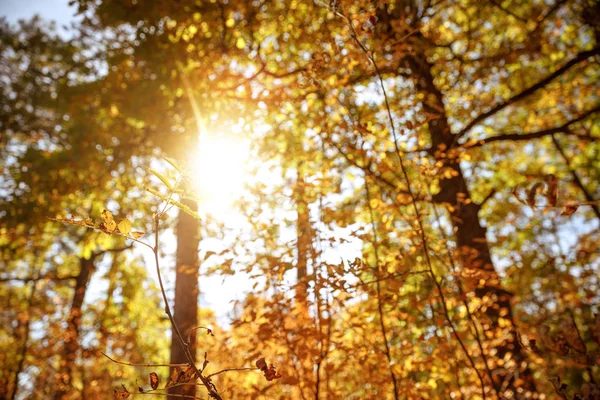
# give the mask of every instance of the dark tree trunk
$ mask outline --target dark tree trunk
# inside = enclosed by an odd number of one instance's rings
[[[436,203],[448,204],[455,233],[462,265],[462,278],[467,288],[473,290],[477,298],[482,302],[480,318],[486,334],[491,336],[496,344],[489,351],[494,350],[496,354],[488,358],[492,363],[491,367],[495,387],[516,393],[517,389],[514,370],[519,369],[519,387],[523,390],[535,392],[535,387],[532,375],[527,365],[524,350],[512,332],[514,324],[511,302],[512,294],[503,289],[493,263],[486,236],[486,229],[481,226],[478,215],[480,207],[472,201],[461,167],[456,159],[442,157],[435,150],[451,148],[454,138],[449,126],[441,93],[434,84],[431,67],[423,52],[405,58],[414,78],[417,90],[424,94],[423,107],[425,111],[437,116],[428,123],[432,147],[431,154],[446,167],[452,168],[454,177],[440,181],[440,192],[433,198]],[[507,362],[507,355],[513,362]]]
[[[80,271],[77,277],[70,311],[67,323],[67,327],[64,333],[64,345],[60,362],[57,374],[57,390],[54,397],[57,400],[63,399],[69,393],[72,388],[73,374],[75,370],[75,363],[79,346],[80,327],[82,311],[82,307],[87,290],[89,281],[95,269],[94,261],[97,255],[94,255],[89,259],[80,258]]]
[[[0,399],[8,399],[8,393],[11,393],[10,399],[13,400],[16,398],[18,392],[20,375],[25,364],[25,357],[26,359],[29,343],[29,338],[31,327],[31,314],[33,310],[34,300],[36,293],[37,280],[33,280],[32,283],[31,292],[28,299],[27,313],[27,317],[25,321],[18,320],[19,324],[17,330],[17,334],[22,331],[21,338],[23,342],[17,364],[16,370],[14,376],[12,385],[6,385],[6,393],[4,388],[0,387]]]
[[[195,359],[197,350],[196,335],[190,333],[198,324],[198,306],[199,286],[198,282],[199,270],[198,248],[199,244],[199,220],[180,210],[176,229],[177,239],[175,291],[174,308],[174,320],[185,340],[190,335],[189,351]],[[174,333],[172,334],[170,363],[188,363],[185,353]],[[197,388],[191,384],[170,389],[168,394],[194,396]],[[197,203],[189,200],[181,201],[196,212],[198,208]],[[182,397],[168,396],[169,399],[179,399]]]

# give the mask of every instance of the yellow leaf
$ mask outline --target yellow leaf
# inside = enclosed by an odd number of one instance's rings
[[[105,209],[102,212],[102,216],[104,220],[105,223],[108,223],[113,221],[113,216],[111,212]]]
[[[107,232],[107,233],[111,233],[116,229],[117,225],[115,221],[113,220],[111,220],[104,223],[104,226]]]
[[[136,239],[138,239],[144,236],[145,234],[145,232],[143,232],[133,231],[132,233],[131,231],[131,236]]]
[[[131,232],[132,226],[131,222],[129,220],[125,219],[121,221],[120,221],[118,225],[119,230],[123,235],[127,235]]]

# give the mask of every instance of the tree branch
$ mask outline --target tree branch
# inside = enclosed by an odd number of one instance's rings
[[[488,143],[499,141],[522,141],[550,136],[559,133],[563,133],[578,137],[583,140],[593,140],[591,137],[587,136],[578,135],[572,132],[569,128],[569,126],[582,121],[591,115],[600,111],[600,105],[599,105],[584,113],[578,117],[560,126],[535,132],[519,134],[519,133],[502,134],[484,139],[472,144],[467,144],[462,147],[467,149],[481,147]]]
[[[564,160],[566,164],[567,168],[571,174],[575,183],[580,189],[583,193],[586,199],[590,204],[597,218],[600,220],[600,209],[596,203],[594,198],[589,192],[581,180],[576,172],[572,167],[570,161],[568,157],[562,148],[556,137],[553,134],[552,139],[553,143],[558,152],[560,153]]]
[[[572,59],[564,65],[548,76],[540,81],[487,111],[476,117],[454,136],[453,145],[475,126],[486,119],[494,115],[505,108],[532,94],[538,90],[544,87],[573,67],[581,62],[586,60],[590,57],[595,56],[600,54],[600,47],[597,47],[591,50],[578,53],[577,56]]]

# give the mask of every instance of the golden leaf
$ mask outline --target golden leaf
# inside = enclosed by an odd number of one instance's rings
[[[138,239],[144,236],[145,234],[145,232],[134,231],[130,234],[133,238]]]
[[[105,209],[102,212],[102,216],[104,220],[105,224],[106,223],[114,221],[113,216],[113,215],[109,210]]]
[[[117,226],[116,222],[113,220],[112,220],[104,223],[105,232],[107,233],[111,233],[114,232]]]
[[[120,232],[124,235],[128,235],[131,231],[132,227],[132,225],[130,221],[126,219],[123,220],[118,223],[118,228]]]

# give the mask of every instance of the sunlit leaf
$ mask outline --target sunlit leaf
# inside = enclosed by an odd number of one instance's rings
[[[145,235],[145,232],[133,231],[130,234],[133,238],[138,239],[139,239]]]
[[[123,220],[118,223],[118,228],[120,232],[124,235],[128,235],[131,231],[132,227],[132,225],[130,221],[126,219]]]
[[[159,384],[159,378],[157,373],[153,372],[152,371],[149,375],[150,385],[151,386],[153,390],[156,390],[158,388]]]

